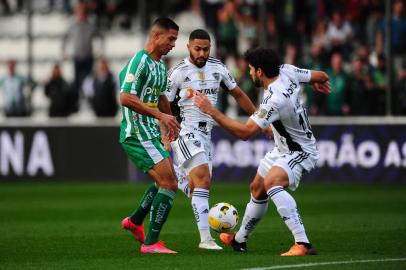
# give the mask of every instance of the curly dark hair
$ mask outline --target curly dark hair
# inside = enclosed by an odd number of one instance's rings
[[[211,41],[209,33],[205,30],[201,29],[196,29],[190,33],[189,40],[200,39],[207,40]]]
[[[276,52],[271,49],[259,47],[251,49],[245,52],[244,56],[248,64],[252,65],[256,69],[261,68],[267,77],[271,78],[279,75],[279,69],[281,64],[279,57]]]

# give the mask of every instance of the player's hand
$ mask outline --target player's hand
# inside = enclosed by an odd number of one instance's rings
[[[178,138],[179,134],[180,133],[176,133],[172,130],[169,130],[166,136],[169,142],[175,141]]]
[[[173,132],[174,134],[178,134],[180,129],[180,125],[174,116],[165,113],[161,113],[160,116],[159,120],[168,128],[168,132],[170,133]]]
[[[329,94],[331,92],[331,88],[330,83],[331,82],[327,81],[323,83],[318,83],[316,82],[311,84],[314,90],[325,94]]]
[[[202,93],[196,92],[193,100],[195,105],[203,112],[208,113],[213,109],[212,105],[209,100],[207,96]]]
[[[265,128],[261,131],[264,133],[266,137],[270,139],[273,138],[273,132],[271,127],[270,126]]]
[[[162,137],[161,141],[165,149],[169,152],[171,149],[169,138],[166,136],[162,136]]]

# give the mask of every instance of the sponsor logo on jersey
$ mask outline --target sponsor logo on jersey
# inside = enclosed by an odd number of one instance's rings
[[[265,119],[268,120],[269,120],[270,116],[271,118],[273,111],[274,113],[274,108],[271,108],[268,112]]]
[[[235,82],[233,78],[230,74],[231,73],[227,73],[230,81],[233,83]]]
[[[135,78],[134,74],[128,73],[126,76],[125,81],[129,83],[134,82]]]
[[[190,82],[191,81],[189,77],[186,77],[184,80],[184,82]]]
[[[204,93],[206,95],[210,94],[214,95],[212,94],[217,94],[217,88],[210,88],[206,89],[203,89],[195,90],[201,93]]]
[[[309,72],[306,70],[304,70],[296,68],[295,71],[295,72],[299,73],[306,74]]]
[[[151,71],[154,71],[155,66],[152,62],[150,65],[149,63],[149,67]]]
[[[199,70],[198,75],[199,80],[204,81],[205,79],[205,73],[201,71],[200,72]]]
[[[257,116],[260,118],[264,118],[267,113],[267,110],[263,108],[257,111]]]
[[[194,141],[193,143],[196,147],[200,147],[201,146],[201,142],[199,141]]]
[[[147,87],[145,90],[145,95],[154,95],[158,96],[160,94],[160,90],[159,88],[155,88]]]

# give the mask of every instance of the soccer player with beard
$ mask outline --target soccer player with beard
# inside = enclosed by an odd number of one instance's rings
[[[209,34],[204,30],[198,29],[191,32],[187,46],[190,55],[174,66],[168,73],[168,82],[167,95],[170,102],[174,102],[176,94],[181,98],[176,102],[180,109],[181,129],[179,136],[175,141],[171,142],[171,146],[178,164],[175,168],[179,181],[178,188],[187,194],[191,193],[191,203],[199,231],[201,240],[198,248],[217,250],[221,249],[211,236],[208,220],[209,206],[209,192],[211,181],[212,162],[211,151],[211,132],[214,121],[210,116],[202,112],[193,104],[192,97],[197,93],[204,93],[215,107],[216,106],[220,84],[232,95],[241,108],[250,114],[255,113],[255,106],[247,96],[237,85],[226,66],[220,61],[210,56],[211,41]]]
[[[280,65],[279,57],[273,50],[262,48],[256,48],[246,52],[245,57],[249,65],[251,77],[256,86],[262,86],[264,90],[264,96],[258,110],[243,124],[229,118],[213,107],[208,97],[199,93],[195,96],[194,101],[201,111],[208,114],[220,125],[238,137],[245,140],[259,132],[263,128],[271,126],[275,142],[275,148],[264,156],[259,165],[257,173],[250,186],[251,198],[246,208],[241,226],[237,233],[230,234],[224,233],[220,234],[220,239],[224,243],[232,246],[235,251],[243,252],[247,251],[246,243],[249,236],[267,211],[269,198],[273,201],[280,216],[294,237],[295,244],[286,252],[280,256],[299,256],[316,254],[308,238],[294,199],[284,188],[289,187],[292,191],[297,188],[303,175],[311,171],[315,166],[319,155],[315,139],[304,108],[300,100],[300,83],[311,83],[315,90],[325,93],[330,93],[330,86],[326,72],[298,68],[291,65]]]

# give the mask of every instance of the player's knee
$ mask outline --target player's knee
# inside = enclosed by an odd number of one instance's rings
[[[211,182],[210,177],[203,177],[199,179],[195,179],[195,188],[200,188],[209,189],[210,187]]]
[[[250,184],[250,191],[252,195],[255,199],[260,200],[266,198],[266,193],[264,189],[262,184],[253,182],[253,183]]]
[[[176,191],[178,187],[177,183],[177,179],[175,175],[171,173],[166,175],[160,178],[158,183],[159,187],[167,189],[174,191]]]
[[[281,186],[285,187],[288,186],[288,181],[287,181],[284,179],[276,176],[274,177],[269,177],[264,180],[265,191],[266,190],[268,190],[273,187],[277,186]]]
[[[166,181],[161,183],[160,182],[159,187],[162,188],[167,189],[176,192],[178,188],[177,183],[177,182],[168,181],[167,183]]]

